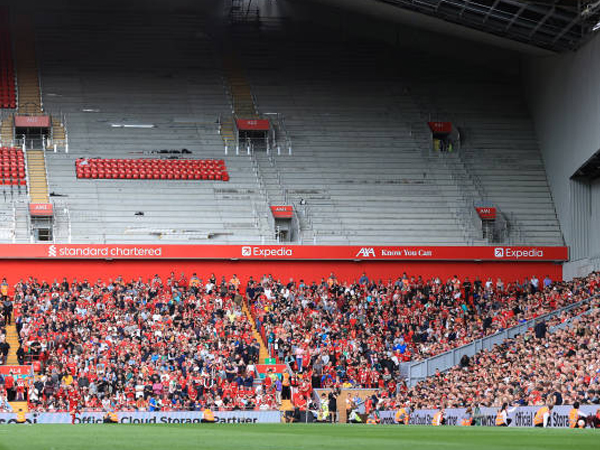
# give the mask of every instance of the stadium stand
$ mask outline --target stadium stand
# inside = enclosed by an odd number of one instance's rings
[[[418,384],[411,390],[403,392],[398,400],[399,404],[411,403],[417,407],[429,407],[433,408],[477,405],[498,407],[505,402],[512,405],[571,404],[577,401],[588,404],[600,404],[599,355],[596,343],[600,331],[598,324],[600,317],[597,299],[573,320],[570,316],[560,317],[561,321],[572,320],[569,327],[560,327],[547,334],[534,329],[530,330],[523,336],[507,341],[490,351],[481,352],[466,363]]]
[[[222,281],[218,286],[215,277],[208,278],[206,285],[198,285],[199,279],[193,275],[190,282],[173,274],[164,284],[157,276],[145,284],[141,280],[126,282],[120,279],[92,282],[75,280],[41,284],[30,278],[15,285],[14,316],[23,344],[20,360],[38,360],[43,366],[42,376],[29,393],[30,410],[66,410],[78,406],[96,409],[195,410],[199,400],[217,409],[253,409],[263,403],[270,406],[273,400],[269,395],[257,399],[254,390],[255,365],[258,361],[260,344],[253,338],[252,327],[232,290],[232,284]]]
[[[521,242],[562,244],[562,238],[532,122],[526,113],[527,109],[519,92],[503,79],[488,80],[470,79],[463,76],[446,76],[443,83],[437,83],[423,71],[427,63],[424,59],[414,66],[412,75],[417,82],[413,84],[414,95],[427,105],[434,119],[451,118],[463,135],[460,160],[475,178],[483,200],[498,206],[507,216],[512,225],[519,230]],[[493,109],[489,108],[490,103],[494,105]]]
[[[505,213],[513,233],[509,238],[510,242],[562,243],[562,239],[532,126],[524,111],[519,91],[514,93],[504,76],[482,75],[474,66],[447,64],[431,65],[431,58],[407,52],[401,63],[394,63],[393,52],[379,44],[356,40],[340,42],[318,30],[295,34],[287,23],[284,33],[273,29],[273,38],[266,43],[249,32],[238,38],[253,91],[262,110],[281,112],[294,144],[294,156],[273,156],[284,189],[293,204],[304,198],[308,204],[307,215],[319,242],[392,242],[400,236],[403,242],[477,243],[483,240],[479,225],[470,219],[474,201],[490,201]],[[444,119],[453,121],[463,131],[462,156],[431,152],[431,134],[426,128],[427,120],[443,120],[442,108],[449,113]],[[338,170],[343,160],[344,171]]]
[[[267,279],[247,290],[252,311],[272,355],[301,370],[296,360],[298,353],[302,355],[304,367],[309,367],[322,359],[327,360],[318,363],[320,373],[330,372],[330,381],[347,376],[356,381],[356,367],[371,367],[372,373],[362,373],[370,382],[360,381],[366,387],[376,387],[379,376],[385,371],[397,378],[400,362],[426,358],[443,352],[569,304],[578,299],[579,295],[573,296],[572,287],[559,290],[551,288],[551,280],[527,280],[505,284],[502,280],[488,280],[484,283],[477,279],[472,283],[467,279],[462,282],[457,277],[444,282],[439,279],[426,280],[405,274],[397,280],[384,283],[371,281],[365,276],[357,283],[338,283],[333,274],[319,283],[286,285]],[[354,338],[369,345],[356,345]],[[345,352],[348,356],[341,358],[339,352]]]
[[[261,195],[256,173],[249,158],[226,157],[219,131],[219,117],[231,111],[221,76],[221,68],[209,36],[197,30],[205,29],[205,23],[197,17],[183,14],[159,18],[146,11],[141,15],[129,11],[112,22],[108,31],[102,16],[83,11],[57,29],[48,22],[41,23],[36,27],[45,107],[59,111],[68,117],[69,153],[47,153],[50,192],[57,194],[56,201],[69,210],[73,242],[151,243],[156,242],[184,243],[197,242],[233,243],[258,243],[272,236],[267,205]],[[78,159],[112,159],[136,159],[159,158],[173,164],[190,159],[224,159],[230,179],[226,186],[219,180],[193,184],[179,180],[154,180],[150,191],[146,181],[77,179],[75,164]],[[102,43],[90,41],[89,29],[108,34]],[[72,65],[77,60],[77,73],[64,69]],[[157,68],[154,62],[159,56],[165,63]],[[67,29],[76,39],[65,39]],[[64,50],[58,56],[55,48]],[[151,24],[162,22],[159,28]],[[99,51],[106,47],[112,52]],[[93,52],[94,58],[84,57]]]
[[[400,240],[405,244],[488,244],[472,206],[480,194],[456,155],[446,156],[430,152],[430,138],[425,131],[429,108],[423,106],[411,74],[390,63],[389,49],[373,42],[355,42],[350,46],[317,29],[299,42],[295,28],[278,26],[266,30],[274,38],[264,42],[251,34],[234,35],[230,43],[237,52],[224,52],[223,37],[195,16],[169,16],[161,29],[149,25],[154,17],[127,13],[112,21],[103,45],[93,41],[85,30],[101,29],[100,17],[81,10],[58,30],[48,21],[38,24],[36,30],[44,107],[68,116],[69,153],[47,153],[49,191],[64,197],[59,200],[70,212],[72,242],[150,242],[161,240],[172,242],[209,241],[228,243],[277,242],[269,205],[293,203],[299,223],[299,242],[388,244]],[[72,164],[82,158],[125,159],[153,156],[164,149],[185,149],[192,153],[171,156],[225,159],[231,179],[226,188],[221,185],[155,185],[161,191],[150,193],[142,183],[78,183]],[[537,191],[535,205],[516,206],[524,201],[517,195],[503,199],[485,194],[510,218],[512,232],[503,242],[514,244],[539,235],[532,242],[554,244],[562,241],[532,130],[524,126],[521,134],[507,144],[520,149],[520,159],[534,161]],[[238,108],[253,116],[272,117],[272,123],[294,143],[291,156],[288,151],[233,156],[230,117]],[[481,125],[472,117],[479,113],[476,99],[470,96],[451,113],[464,119],[456,123],[470,132]],[[498,173],[510,170],[509,182],[516,193],[532,177],[532,172],[509,165],[505,156],[493,164]],[[519,125],[509,114],[522,115],[520,104],[506,100],[504,109],[486,119],[495,127]],[[472,72],[467,66],[452,72],[447,84],[465,79]],[[114,49],[90,59],[84,56],[100,44]],[[186,213],[190,208],[216,212],[192,216]],[[158,70],[151,62],[160,55],[166,62]],[[77,59],[77,73],[63,69]],[[478,82],[483,90],[492,79]],[[77,39],[65,39],[64,29]],[[551,232],[535,234],[540,226]],[[467,139],[464,152],[473,151]],[[167,32],[175,22],[177,33]],[[224,156],[224,143],[230,152]],[[521,149],[521,141],[530,143]]]
[[[261,342],[245,309],[242,286],[235,276],[228,281],[212,274],[204,281],[194,274],[189,278],[172,273],[164,282],[157,276],[149,280],[64,280],[50,283],[29,278],[20,281],[14,286],[13,320],[2,310],[1,319],[7,329],[16,328],[22,347],[10,350],[20,361],[38,363],[41,376],[28,391],[30,410],[58,411],[79,408],[90,410],[117,408],[121,410],[197,410],[207,405],[218,410],[247,409],[272,409],[303,398],[285,398],[278,380],[279,366],[257,367],[264,362]],[[265,292],[250,282],[246,293],[278,298],[277,312],[270,311],[272,330],[278,329],[277,339],[267,338],[291,373],[290,385],[306,399],[314,388],[347,386],[375,388],[394,396],[402,381],[394,367],[402,360],[402,353],[421,348],[420,356],[436,353],[455,343],[443,341],[452,331],[452,312],[429,301],[426,331],[422,328],[403,343],[402,333],[391,333],[395,321],[388,319],[387,302],[399,308],[410,305],[415,289],[396,288],[397,296],[389,297],[393,290],[367,282],[346,287],[357,292],[336,295],[338,303],[349,295],[342,317],[335,310],[335,302],[323,295],[339,288],[331,277],[320,286],[312,282],[306,289],[274,285],[266,276],[260,283]],[[525,283],[518,290],[515,283],[507,283],[505,296],[501,295],[502,286],[482,287],[481,299],[466,307],[468,320],[479,325],[487,313],[495,315],[490,328],[495,329],[575,301],[600,289],[599,276],[593,273],[588,279],[567,283],[547,283],[547,287],[536,292],[532,283]],[[407,393],[401,389],[398,401],[433,401],[432,394],[418,396],[435,381],[428,380]],[[474,324],[461,339],[464,343],[486,332]],[[456,284],[449,280],[446,288],[439,291],[439,299],[446,299]],[[480,370],[488,370],[489,355],[483,352],[472,364],[487,364]],[[547,337],[553,339],[573,335],[573,331],[560,331]],[[292,325],[302,316],[297,328],[304,337],[299,338]],[[464,369],[454,369],[444,376],[466,373]],[[292,299],[300,302],[285,309],[284,303]],[[589,339],[589,332],[576,331],[578,337]],[[443,336],[435,324],[446,322]],[[372,300],[362,298],[368,285]],[[580,319],[577,331],[590,319]],[[564,348],[584,348],[572,342]],[[429,343],[422,337],[426,332],[432,336]],[[380,340],[378,329],[388,330]],[[581,313],[581,309],[560,321]],[[519,300],[509,301],[510,293]],[[531,344],[518,347],[531,350]],[[376,310],[381,322],[374,320]],[[580,372],[565,370],[566,375]],[[567,382],[562,389],[571,389]]]

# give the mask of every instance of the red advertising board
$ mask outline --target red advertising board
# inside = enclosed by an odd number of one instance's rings
[[[37,217],[48,217],[53,215],[53,205],[51,204],[39,203],[35,204],[33,203],[29,205],[30,215]]]
[[[429,127],[433,133],[448,134],[452,132],[452,123],[450,122],[444,122],[436,121],[434,122],[428,122]]]
[[[270,124],[269,120],[263,119],[236,119],[236,124],[238,129],[244,131],[268,131],[270,128]]]
[[[289,205],[279,205],[277,206],[271,206],[271,211],[274,217],[278,219],[291,219],[293,216],[293,206]]]
[[[302,260],[325,261],[331,260],[368,261],[376,260],[381,261],[408,260],[423,261],[568,261],[568,247],[531,246],[367,246],[253,245],[144,245],[126,244],[122,245],[96,244],[0,244],[0,259],[165,259],[174,259],[275,260]]]
[[[50,128],[50,116],[15,116],[15,127],[28,128]]]
[[[494,220],[496,217],[496,208],[494,207],[477,207],[475,208],[479,216],[482,220]]]
[[[0,375],[6,375],[11,374],[14,376],[28,376],[33,375],[33,367],[30,365],[0,365]]]

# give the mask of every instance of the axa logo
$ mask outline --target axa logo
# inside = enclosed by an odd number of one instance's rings
[[[364,247],[360,249],[356,255],[356,257],[363,257],[367,258],[369,257],[373,257],[377,256],[375,254],[374,248],[370,247]]]
[[[50,245],[48,248],[48,256],[51,257],[56,257],[57,255],[57,249],[55,245]]]
[[[494,256],[497,258],[503,258],[505,255],[504,248],[495,248],[494,251]]]
[[[242,256],[251,256],[252,254],[252,248],[248,246],[243,246],[241,250]]]

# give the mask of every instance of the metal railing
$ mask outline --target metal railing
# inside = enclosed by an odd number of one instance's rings
[[[400,367],[401,374],[403,374],[409,386],[414,386],[417,382],[421,381],[430,376],[433,376],[437,371],[442,372],[446,371],[459,364],[462,357],[465,356],[472,357],[483,350],[491,350],[494,346],[524,333],[538,323],[574,309],[600,297],[600,294],[588,298],[559,309],[488,336],[475,340],[469,344],[464,345],[421,361],[402,363]]]
[[[279,113],[264,113],[264,115],[268,117],[273,131],[273,148],[277,150],[278,157],[282,154],[282,144],[283,146],[283,152],[287,151],[288,155],[292,155],[292,141],[285,125],[285,118],[283,114]]]
[[[263,211],[256,210],[257,217],[262,215],[267,219],[268,230],[263,231],[269,234],[266,237],[261,229],[261,237],[263,241],[267,238],[271,240],[270,236],[274,236],[275,230],[275,220],[268,209],[268,205],[270,205],[269,195],[263,179],[259,162],[254,152],[250,152],[249,154],[253,171],[256,177],[260,195],[264,200],[264,206]]]

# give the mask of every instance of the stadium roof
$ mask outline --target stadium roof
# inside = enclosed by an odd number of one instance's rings
[[[408,10],[519,42],[555,52],[559,52],[576,49],[585,43],[600,26],[600,0],[558,0],[536,1],[514,0],[373,0]]]

